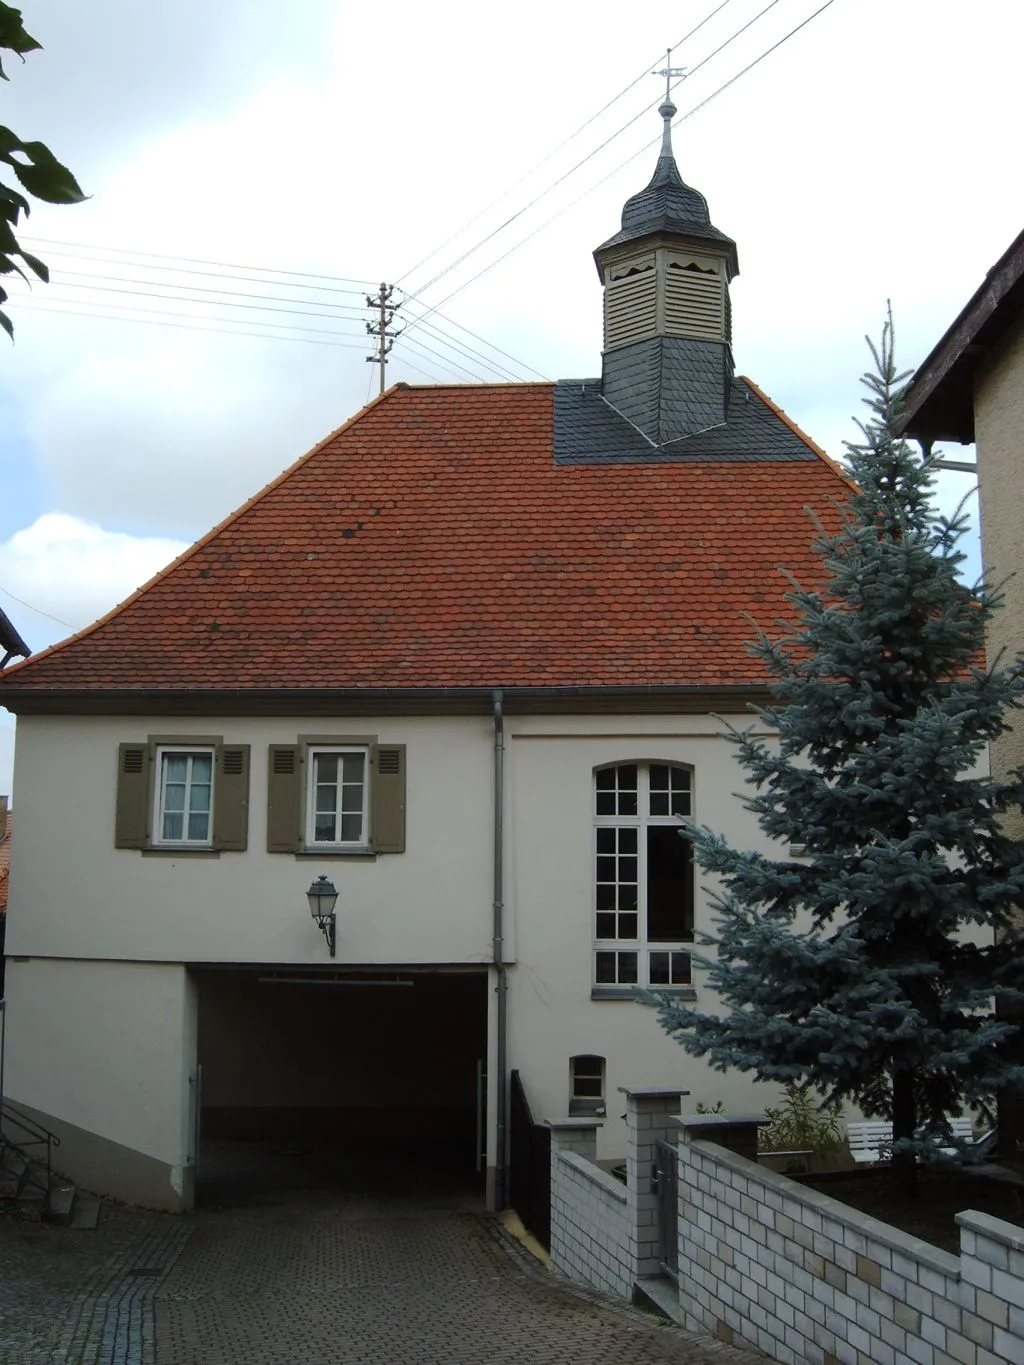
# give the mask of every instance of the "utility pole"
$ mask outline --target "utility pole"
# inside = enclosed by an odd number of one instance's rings
[[[390,304],[394,286],[381,282],[377,296],[366,295],[367,308],[376,309],[378,314],[377,321],[365,323],[367,333],[376,339],[376,345],[373,352],[366,358],[367,362],[379,365],[379,391],[382,395],[385,390],[385,370],[388,355],[402,330],[392,332],[388,330],[401,304]]]

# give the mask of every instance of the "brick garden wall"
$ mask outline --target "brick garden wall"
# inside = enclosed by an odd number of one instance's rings
[[[998,1365],[1024,1363],[1024,1231],[977,1212],[960,1214],[961,1255],[948,1254],[707,1141],[680,1142],[679,1299],[688,1327],[709,1331],[730,1342],[754,1344],[779,1363],[811,1362],[815,1365]]]
[[[628,1223],[626,1187],[578,1152],[565,1149],[552,1142],[551,1261],[553,1268],[574,1280],[628,1299],[632,1297],[634,1281]]]

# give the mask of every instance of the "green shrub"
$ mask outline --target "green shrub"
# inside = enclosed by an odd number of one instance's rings
[[[841,1149],[844,1139],[840,1119],[841,1108],[837,1102],[823,1102],[815,1099],[810,1089],[788,1085],[780,1106],[764,1110],[770,1123],[759,1131],[759,1149],[766,1152],[777,1151],[809,1151],[817,1158],[827,1158]]]

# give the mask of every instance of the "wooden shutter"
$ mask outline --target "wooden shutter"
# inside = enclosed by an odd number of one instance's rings
[[[214,786],[213,847],[225,851],[244,851],[247,846],[249,795],[249,761],[250,749],[248,745],[223,745],[217,747]]]
[[[295,853],[302,845],[303,833],[301,828],[302,812],[302,789],[303,777],[302,746],[293,745],[271,745],[269,750],[268,785],[267,846],[269,852]]]
[[[115,848],[144,849],[148,844],[151,787],[152,747],[145,742],[120,744],[118,754],[118,772],[116,796]]]
[[[406,795],[406,745],[379,744],[371,746],[370,761],[371,849],[377,853],[400,853],[405,851]]]

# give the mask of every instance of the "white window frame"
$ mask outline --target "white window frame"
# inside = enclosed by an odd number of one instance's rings
[[[357,745],[309,744],[306,752],[307,774],[305,798],[305,845],[307,849],[330,850],[363,850],[369,846],[370,749],[368,745]],[[315,839],[316,813],[316,780],[317,758],[322,755],[343,756],[356,754],[363,756],[363,774],[360,837],[356,840],[319,840]],[[339,783],[339,800],[336,814],[336,829],[339,833],[342,815]]]
[[[686,940],[658,942],[648,938],[648,907],[647,842],[644,832],[653,825],[684,830],[694,819],[694,774],[691,765],[667,759],[640,760],[624,759],[595,767],[592,772],[593,834],[591,873],[592,897],[592,979],[596,991],[673,990],[692,988],[692,966],[687,972],[685,981],[652,983],[650,979],[651,954],[664,952],[692,957],[694,933]],[[638,870],[637,883],[637,934],[635,938],[598,937],[598,913],[629,913],[598,908],[598,840],[601,829],[636,829]],[[598,814],[598,775],[602,772],[633,766],[637,768],[637,814]],[[690,812],[683,815],[650,815],[650,771],[651,767],[664,767],[687,776]],[[612,982],[598,980],[598,953],[636,953],[636,982],[619,981],[619,961],[616,957],[616,980]],[[693,917],[696,918],[696,885],[693,889]],[[674,961],[669,957],[669,974],[671,979]]]
[[[569,1110],[570,1116],[579,1115],[606,1116],[606,1058],[595,1054],[577,1054],[570,1058],[570,1093]],[[578,1087],[580,1081],[598,1081],[598,1095],[586,1095],[581,1093]],[[589,1072],[583,1073],[579,1063],[589,1063],[594,1064]]]
[[[213,846],[216,772],[216,750],[214,745],[193,744],[157,745],[155,761],[156,768],[154,786],[153,835],[152,842],[154,846],[174,848],[208,848]],[[172,838],[164,835],[165,796],[166,791],[165,758],[185,755],[189,760],[182,824],[183,838]],[[196,840],[185,837],[188,827],[192,781],[192,767],[191,760],[196,757],[210,757],[210,793],[207,838]]]

